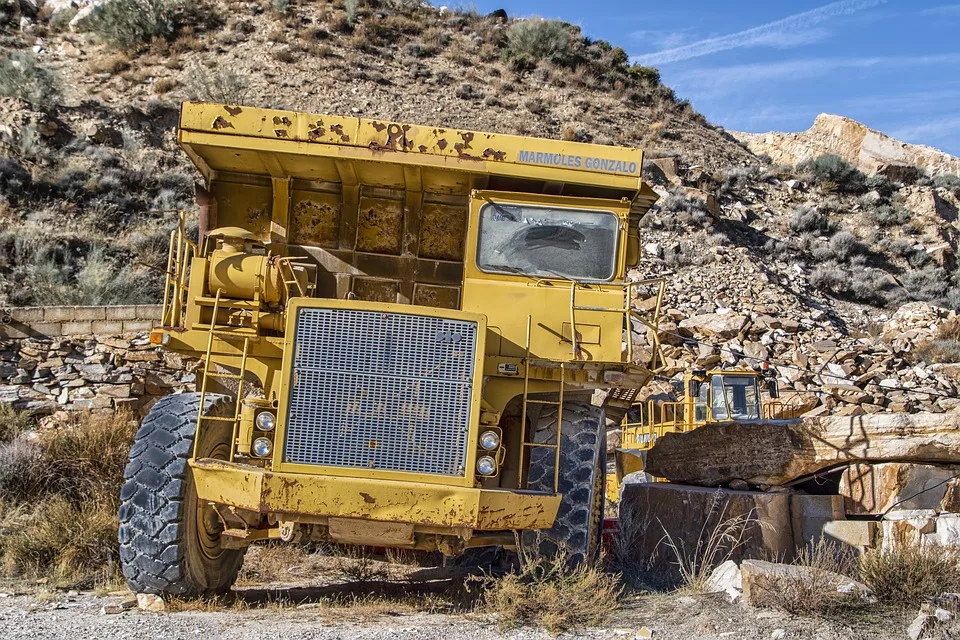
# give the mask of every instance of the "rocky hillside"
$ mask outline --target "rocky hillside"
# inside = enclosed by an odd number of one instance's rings
[[[623,48],[587,38],[569,23],[435,8],[406,0],[337,0],[317,2],[214,0],[0,0],[0,220],[0,305],[142,303],[157,301],[173,209],[191,207],[194,172],[174,143],[178,103],[187,98],[334,113],[645,148],[645,176],[663,197],[643,221],[645,261],[635,276],[666,276],[669,323],[663,333],[671,370],[723,361],[752,366],[767,358],[781,364],[783,384],[803,393],[829,385],[834,390],[803,401],[822,411],[947,410],[960,385],[960,376],[944,364],[960,360],[953,309],[960,305],[956,255],[960,241],[960,184],[954,159],[927,149],[904,145],[846,120],[823,115],[807,134],[773,134],[740,140],[712,125],[660,81],[657,70],[630,64]],[[905,314],[931,320],[892,336],[883,327]]]
[[[956,174],[960,171],[960,159],[931,147],[900,142],[851,119],[836,115],[820,114],[808,130],[797,133],[770,132],[758,134],[734,133],[735,137],[743,142],[753,153],[769,156],[773,162],[795,165],[825,154],[837,155],[866,173],[873,174],[879,171],[896,171],[898,165],[916,167],[931,175]]]

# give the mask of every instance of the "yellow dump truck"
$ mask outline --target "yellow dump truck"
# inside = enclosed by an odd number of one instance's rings
[[[606,456],[604,408],[590,405],[592,390],[613,388],[607,409],[622,412],[660,363],[635,351],[626,328],[640,321],[656,331],[663,281],[627,282],[626,271],[639,260],[638,220],[657,199],[641,179],[641,150],[228,105],[184,103],[178,141],[203,176],[199,243],[180,230],[172,236],[162,324],[150,334],[155,345],[199,359],[198,392],[164,397],[147,413],[132,448],[121,497],[119,542],[124,575],[134,591],[186,595],[221,592],[232,585],[248,544],[263,540],[304,540],[440,551],[451,556],[473,547],[519,544],[547,554],[563,546],[575,560],[596,554],[600,540]]]

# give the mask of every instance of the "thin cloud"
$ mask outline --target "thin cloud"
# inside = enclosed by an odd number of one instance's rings
[[[887,0],[842,0],[815,9],[735,33],[706,39],[685,45],[661,50],[653,53],[637,56],[632,60],[642,65],[662,65],[738,48],[764,46],[780,48],[812,43],[821,40],[828,33],[823,29],[814,29],[819,25],[826,23],[835,18],[855,13],[884,3]]]
[[[960,4],[954,4],[950,5],[945,5],[926,9],[921,12],[921,15],[928,16],[960,16]]]
[[[960,64],[960,53],[922,56],[883,56],[852,58],[841,57],[823,58],[805,58],[769,63],[760,63],[695,69],[671,75],[669,79],[672,85],[701,98],[708,95],[714,97],[742,92],[745,87],[786,80],[806,80],[826,75],[844,69],[859,69],[912,67],[937,64]]]
[[[960,133],[960,116],[951,115],[933,120],[928,120],[920,124],[902,127],[893,131],[889,135],[896,139],[924,144],[942,142],[954,138],[954,134]]]

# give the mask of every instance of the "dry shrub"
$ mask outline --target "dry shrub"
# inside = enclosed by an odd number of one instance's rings
[[[795,574],[779,576],[768,576],[756,584],[753,599],[755,605],[780,609],[794,615],[803,614],[820,615],[834,613],[869,604],[871,600],[863,598],[864,594],[856,592],[842,593],[838,591],[838,576],[848,576],[853,573],[856,565],[855,557],[852,552],[826,540],[821,540],[815,544],[803,547],[793,564],[803,569]]]
[[[153,87],[154,92],[161,95],[169,92],[178,86],[178,82],[175,78],[165,77],[164,78],[160,78],[155,81]]]
[[[13,493],[5,483],[3,500],[0,504],[0,553],[5,571],[9,574],[49,575],[60,581],[94,581],[110,579],[116,573],[117,543],[117,513],[122,473],[137,424],[130,414],[122,412],[115,414],[76,414],[67,422],[40,432],[36,440],[26,441],[22,435],[3,446],[21,447],[27,456],[0,456],[0,476],[5,482],[13,475],[9,465],[18,465],[20,475],[33,480],[19,492]]]
[[[349,545],[333,546],[331,551],[335,560],[334,565],[336,570],[352,581],[363,584],[376,581],[382,581],[390,579],[390,569],[387,564],[375,558],[370,549],[366,547]]]
[[[566,554],[562,553],[552,559],[520,553],[520,570],[501,577],[486,576],[478,579],[483,589],[481,606],[484,610],[498,614],[501,628],[510,628],[526,624],[536,624],[555,634],[570,629],[604,626],[618,608],[622,591],[618,575],[606,573],[599,564],[586,563],[573,565]]]
[[[902,543],[892,549],[867,551],[861,558],[859,564],[860,578],[881,602],[913,608],[917,606],[923,598],[939,596],[943,593],[960,591],[960,550],[928,544]]]
[[[324,556],[316,552],[308,545],[277,542],[272,542],[264,545],[255,545],[248,550],[238,579],[240,583],[253,584],[285,581],[305,573],[310,573],[317,569],[319,562]]]

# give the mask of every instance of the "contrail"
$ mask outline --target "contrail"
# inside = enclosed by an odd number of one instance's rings
[[[633,57],[633,61],[642,65],[659,65],[698,57],[737,48],[762,45],[773,46],[781,46],[786,41],[796,43],[798,36],[802,36],[802,32],[836,17],[847,15],[885,3],[887,0],[842,0],[815,9],[735,33],[702,40],[691,44]]]

